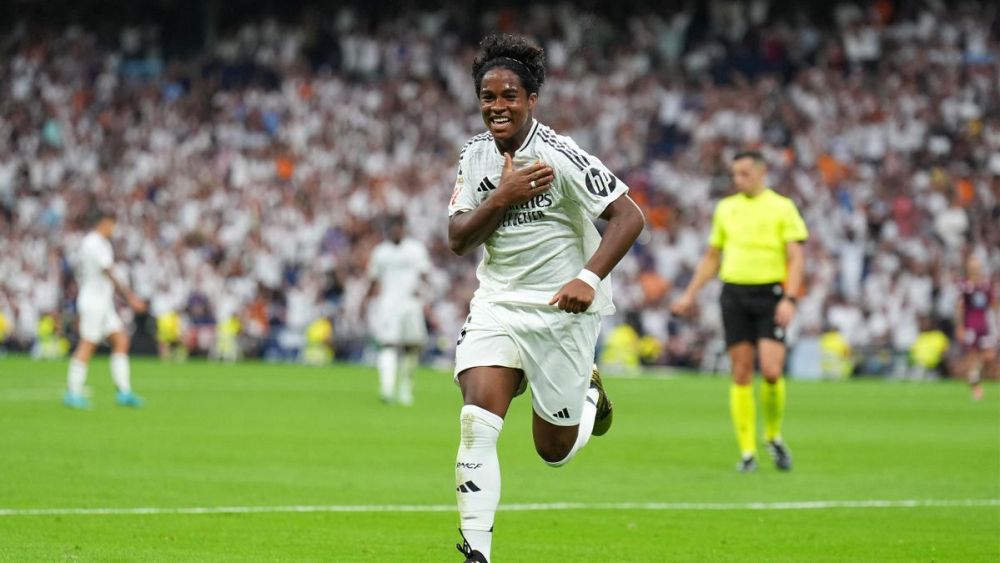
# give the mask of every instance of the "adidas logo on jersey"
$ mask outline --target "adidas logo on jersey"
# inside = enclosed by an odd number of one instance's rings
[[[480,183],[477,188],[477,192],[486,192],[491,191],[496,189],[496,187],[488,178],[484,178]]]
[[[565,408],[551,415],[554,416],[552,417],[563,419],[567,419],[570,417],[569,412],[567,408]]]

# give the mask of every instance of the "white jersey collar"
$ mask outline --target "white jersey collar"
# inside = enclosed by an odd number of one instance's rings
[[[527,136],[518,149],[515,151],[514,156],[525,149],[530,145],[534,138],[540,125],[536,118],[532,118],[532,125]],[[493,146],[499,155],[503,157],[503,153],[494,141]]]

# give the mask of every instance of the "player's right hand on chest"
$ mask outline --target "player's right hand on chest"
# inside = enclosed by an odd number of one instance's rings
[[[499,186],[493,197],[500,198],[505,205],[514,205],[522,203],[550,189],[554,180],[554,171],[552,167],[542,162],[538,161],[519,169],[514,169],[512,157],[509,153],[505,153],[505,161]]]

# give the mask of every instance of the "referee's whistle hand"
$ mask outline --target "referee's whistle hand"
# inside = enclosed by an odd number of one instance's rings
[[[692,311],[695,297],[684,294],[671,305],[670,309],[673,314],[680,316],[688,316]]]
[[[787,327],[793,319],[795,314],[795,304],[786,299],[782,299],[776,307],[774,319],[776,324],[782,327]]]
[[[573,314],[585,312],[593,302],[595,295],[595,290],[585,282],[578,279],[574,279],[562,287],[553,297],[548,304],[552,305],[556,305],[559,309]]]
[[[127,300],[130,308],[136,313],[142,313],[146,312],[147,308],[146,303],[134,295],[130,295]]]

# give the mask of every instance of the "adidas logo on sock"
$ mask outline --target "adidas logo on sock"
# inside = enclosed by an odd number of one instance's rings
[[[569,412],[567,408],[565,408],[557,412],[552,415],[553,417],[562,419],[566,419],[570,417]]]
[[[468,481],[460,485],[455,489],[459,492],[465,493],[472,492],[479,492],[481,489],[475,485],[472,481]]]

